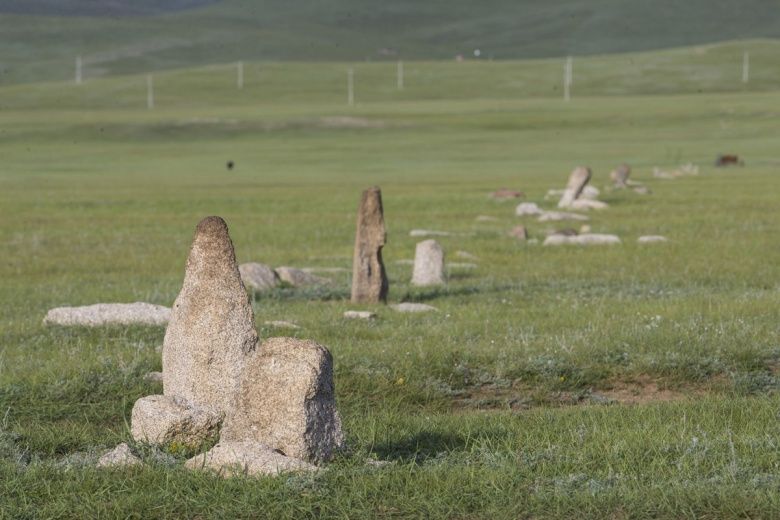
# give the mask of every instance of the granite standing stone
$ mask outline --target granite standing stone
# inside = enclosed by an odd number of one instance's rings
[[[628,186],[628,179],[632,170],[628,164],[623,163],[613,170],[610,174],[610,178],[613,183],[614,187],[619,188],[624,188]]]
[[[412,285],[421,286],[441,285],[445,283],[444,272],[444,253],[439,243],[432,239],[417,243],[416,249],[412,281]]]
[[[580,166],[576,168],[571,172],[567,186],[558,204],[558,208],[565,208],[570,206],[580,195],[587,184],[590,180],[592,173],[589,168]]]
[[[388,289],[388,280],[382,258],[382,249],[386,242],[386,234],[384,222],[381,190],[377,187],[372,187],[363,192],[358,212],[353,261],[353,272],[351,298],[352,303],[376,303],[386,301]]]

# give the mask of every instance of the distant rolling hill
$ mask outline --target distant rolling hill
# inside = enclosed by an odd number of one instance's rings
[[[289,0],[0,0],[0,84],[72,78],[75,56],[84,55],[85,76],[131,73],[239,60],[316,60],[450,59],[459,53],[474,59],[474,50],[480,49],[480,59],[509,59],[630,52],[732,40],[780,37],[780,11],[777,0],[484,0],[327,0],[315,2]]]

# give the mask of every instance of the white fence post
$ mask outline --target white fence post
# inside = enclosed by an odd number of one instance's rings
[[[243,89],[244,83],[244,70],[243,61],[238,61],[237,66],[237,87],[239,90]]]
[[[82,82],[82,58],[80,55],[76,57],[75,70],[75,83],[79,86]]]
[[[347,102],[349,106],[354,106],[354,68],[349,68],[347,72]]]
[[[397,64],[397,89],[399,90],[403,90],[404,86],[404,74],[403,61],[399,60]]]
[[[572,83],[572,64],[573,60],[570,55],[566,60],[564,67],[564,76],[563,81],[564,85],[564,99],[567,103],[570,99],[570,90]]]
[[[743,55],[742,83],[749,83],[749,71],[750,65],[749,52],[745,51]]]
[[[154,108],[154,94],[153,75],[148,73],[147,78],[147,109],[150,110]]]

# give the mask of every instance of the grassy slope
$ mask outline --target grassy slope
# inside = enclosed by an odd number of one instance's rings
[[[129,73],[240,60],[352,60],[381,59],[380,48],[395,48],[404,59],[448,59],[461,52],[470,55],[475,48],[481,48],[484,57],[510,59],[626,52],[752,38],[780,37],[780,18],[773,0],[748,0],[737,3],[721,0],[661,0],[650,3],[639,0],[608,0],[549,2],[538,0],[491,0],[486,2],[350,0],[308,3],[273,0],[226,0],[206,7],[151,17],[53,17],[0,14],[0,44],[3,48],[1,82],[6,83],[71,78],[75,56],[84,54],[89,75]]]
[[[122,77],[74,85],[50,84],[3,89],[0,200],[0,517],[92,516],[333,517],[345,516],[588,517],[772,516],[778,514],[778,333],[775,312],[778,305],[777,110],[780,94],[769,89],[780,71],[768,68],[746,88],[728,71],[705,62],[737,49],[719,46],[700,53],[685,51],[578,61],[574,101],[567,105],[531,80],[560,69],[559,61],[481,64],[425,63],[411,65],[405,92],[393,92],[392,65],[360,65],[358,107],[343,106],[343,64],[319,64],[313,81],[310,65],[248,65],[247,87],[238,94],[222,67],[184,71],[158,76],[158,109],[143,111],[143,77]],[[421,316],[402,316],[380,307],[377,323],[343,322],[349,275],[335,275],[336,287],[323,292],[282,290],[255,301],[258,327],[264,337],[289,333],[262,325],[266,320],[293,319],[304,327],[294,334],[328,344],[336,359],[337,391],[353,451],[320,476],[228,482],[179,470],[174,455],[145,452],[151,467],[117,475],[88,468],[101,450],[129,437],[125,422],[135,398],[161,390],[141,377],[159,366],[163,329],[64,330],[41,327],[44,312],[55,305],[143,300],[170,305],[178,290],[193,225],[205,214],[220,214],[228,220],[239,259],[282,265],[350,267],[355,209],[362,187],[382,185],[390,240],[386,251],[392,299],[430,302],[442,312]],[[635,166],[635,177],[651,185],[654,194],[606,193],[611,209],[592,216],[593,231],[618,233],[626,242],[619,247],[551,249],[518,244],[503,234],[516,225],[512,204],[494,204],[485,194],[501,185],[523,189],[533,201],[563,183],[573,164],[590,163],[601,187],[611,166],[625,159]],[[409,267],[395,262],[412,256],[416,240],[407,235],[415,226],[464,233],[441,240],[452,261],[457,249],[479,255],[476,271],[454,269],[447,289],[411,289]],[[559,408],[626,381],[645,378],[698,398],[683,403]],[[700,177],[654,182],[649,169],[691,160],[704,166]],[[745,156],[748,166],[733,171],[708,168],[715,154],[727,151]],[[639,59],[645,76],[607,76],[608,65]],[[669,244],[640,248],[634,238],[658,232],[673,239]],[[367,455],[396,462],[376,471],[362,466]],[[696,77],[677,75],[693,57],[703,61]],[[542,237],[548,225],[525,221],[534,237]],[[753,53],[771,55],[774,44],[756,42]],[[476,223],[479,214],[496,216],[497,222]],[[228,158],[237,161],[232,173],[223,168]]]

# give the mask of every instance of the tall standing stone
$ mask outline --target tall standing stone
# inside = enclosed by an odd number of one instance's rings
[[[416,248],[412,281],[412,285],[422,286],[441,285],[445,283],[444,272],[444,251],[437,241],[430,239],[417,244]]]
[[[234,251],[226,223],[219,217],[212,216],[204,219],[198,224],[187,262],[183,286],[174,304],[163,344],[163,373],[164,395],[177,401],[223,414],[233,405],[246,356],[255,350],[258,339],[254,326],[253,311],[239,273]]]
[[[574,169],[571,173],[565,190],[558,204],[559,209],[568,207],[578,198],[589,181],[591,177],[592,173],[589,168],[580,166]]]
[[[353,262],[353,273],[351,299],[352,303],[376,303],[382,301],[386,301],[388,289],[388,280],[382,258],[382,249],[386,242],[386,234],[384,222],[381,190],[377,187],[370,187],[363,192],[358,212]]]
[[[632,170],[628,164],[622,163],[610,173],[610,178],[616,188],[623,188],[627,187],[628,183],[628,179]]]

